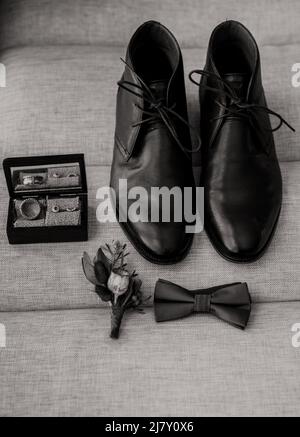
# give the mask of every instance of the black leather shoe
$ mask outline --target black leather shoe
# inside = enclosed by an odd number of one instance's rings
[[[213,245],[222,256],[231,261],[240,262],[250,262],[259,258],[267,247],[274,233],[280,212],[282,200],[282,182],[280,169],[276,154],[272,132],[280,128],[283,123],[294,130],[281,116],[267,107],[261,80],[260,58],[257,45],[252,35],[242,24],[235,21],[226,21],[217,26],[213,32],[209,44],[205,70],[195,70],[190,73],[190,79],[200,87],[201,136],[202,144],[200,160],[202,167],[201,185],[205,186],[205,229]],[[271,128],[269,114],[278,120],[277,127]],[[200,84],[193,79],[196,72],[202,76]]]
[[[118,84],[114,156],[111,171],[111,187],[116,191],[116,212],[120,224],[139,253],[151,262],[165,264],[174,263],[181,260],[187,253],[192,242],[193,235],[185,232],[186,221],[176,222],[174,218],[172,201],[171,206],[170,222],[159,221],[155,223],[150,221],[150,202],[159,200],[151,195],[151,187],[194,187],[191,156],[191,142],[187,114],[186,98],[181,51],[177,42],[169,30],[158,22],[150,21],[140,26],[132,37],[127,50],[124,74]],[[136,186],[143,187],[149,195],[147,202],[149,209],[147,221],[135,222],[129,219],[126,223],[119,218],[128,212],[135,200],[128,200],[128,205],[121,211],[119,184],[119,179],[126,179],[128,190]]]

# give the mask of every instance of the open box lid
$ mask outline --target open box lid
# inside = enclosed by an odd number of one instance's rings
[[[87,193],[87,184],[84,158],[84,154],[69,154],[67,155],[61,155],[43,156],[6,158],[3,162],[3,167],[10,197],[35,195],[44,194],[56,194],[61,193],[65,194],[80,193]]]

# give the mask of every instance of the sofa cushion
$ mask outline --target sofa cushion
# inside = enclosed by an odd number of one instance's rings
[[[184,0],[130,0],[130,2],[123,0],[63,0],[1,0],[0,15],[0,35],[1,47],[9,47],[23,45],[50,44],[89,44],[124,45],[138,25],[147,20],[152,19],[160,21],[174,31],[180,43],[189,47],[205,47],[212,30],[219,22],[227,18],[241,21],[252,31],[260,44],[277,44],[300,43],[299,27],[300,17],[300,9],[298,0],[274,0],[245,2],[234,0]]]
[[[115,105],[117,88],[116,84],[122,74],[123,66],[119,58],[125,51],[120,48],[106,48],[94,46],[71,46],[31,47],[7,50],[1,53],[0,62],[5,64],[7,71],[7,88],[0,88],[1,103],[0,108],[0,149],[4,156],[19,156],[35,154],[86,152],[86,163],[111,165],[115,122]],[[288,120],[296,128],[296,134],[284,126],[274,134],[280,161],[300,159],[299,137],[300,127],[300,107],[299,103],[300,89],[291,87],[291,66],[298,58],[298,45],[289,45],[284,49],[272,46],[262,47],[262,62],[265,88],[269,106]],[[203,68],[206,54],[206,49],[187,49],[183,51],[186,77],[188,72],[195,68]],[[194,126],[198,126],[199,108],[197,87],[187,79],[187,94],[190,110],[190,121]]]
[[[7,311],[12,310],[21,310],[65,308],[77,308],[104,305],[93,292],[93,286],[84,277],[81,266],[81,256],[84,250],[88,251],[92,257],[100,245],[117,238],[128,243],[118,223],[99,223],[96,218],[96,209],[99,202],[96,198],[97,189],[108,184],[110,167],[106,166],[87,166],[89,192],[89,225],[90,237],[88,242],[48,244],[22,245],[10,246],[7,241],[5,226],[8,196],[2,170],[0,174],[0,268],[1,272],[0,291],[0,309]],[[159,277],[177,282],[190,288],[198,288],[239,281],[247,281],[252,295],[255,302],[291,300],[299,300],[300,279],[299,275],[300,255],[299,249],[300,241],[300,162],[286,162],[281,164],[284,180],[283,206],[276,234],[266,254],[259,260],[252,264],[237,265],[222,259],[213,249],[204,232],[196,235],[190,254],[181,263],[170,266],[160,266],[152,264],[143,259],[129,243],[129,267],[137,270],[143,282],[143,289],[146,295],[153,293],[155,282]]]
[[[130,313],[125,318],[120,339],[116,341],[109,338],[109,310],[101,309],[14,313],[0,313],[0,322],[6,326],[6,349],[0,349],[1,370],[0,377],[0,415],[27,416],[75,415],[90,416],[224,416],[299,416],[300,408],[298,384],[300,349],[292,346],[292,325],[300,321],[300,302],[254,305],[248,328],[244,332],[208,315],[194,315],[178,321],[156,324],[151,309],[144,314]]]

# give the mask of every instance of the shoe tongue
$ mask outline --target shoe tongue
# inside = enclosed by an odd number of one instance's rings
[[[165,100],[166,98],[167,92],[167,88],[168,82],[165,80],[156,80],[148,83],[148,85],[152,92],[156,100],[162,99]]]
[[[243,73],[226,73],[228,74],[224,74],[224,78],[227,83],[234,89],[238,97],[242,99],[243,101],[246,97],[248,84],[248,75]]]

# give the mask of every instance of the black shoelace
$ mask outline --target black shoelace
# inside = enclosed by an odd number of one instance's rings
[[[121,60],[126,66],[135,76],[139,80],[140,85],[133,82],[121,80],[117,83],[119,87],[141,99],[148,104],[148,108],[146,109],[135,103],[135,106],[139,108],[147,117],[138,122],[132,124],[132,127],[134,127],[159,120],[163,122],[179,147],[185,154],[192,153],[199,151],[201,145],[200,140],[198,136],[198,144],[196,148],[189,149],[183,145],[173,125],[171,118],[175,117],[190,129],[194,129],[181,115],[174,111],[176,104],[169,107],[165,105],[165,99],[161,98],[157,99],[148,85],[143,80],[124,59],[120,58]]]
[[[229,98],[229,104],[227,105],[215,99],[216,104],[225,110],[224,114],[219,116],[213,117],[210,121],[214,121],[222,119],[225,119],[230,116],[240,117],[248,121],[253,128],[262,131],[262,130],[272,132],[277,131],[284,124],[295,133],[295,130],[281,115],[270,109],[267,106],[254,104],[243,102],[241,98],[237,94],[234,88],[230,86],[227,82],[216,74],[212,72],[204,70],[192,70],[189,75],[189,79],[198,86],[202,86],[209,91],[222,95]],[[258,122],[256,115],[258,111],[263,111],[270,115],[277,117],[279,121],[278,125],[270,129],[261,127],[261,123]],[[205,77],[215,79],[224,85],[224,90],[218,88],[207,86],[209,85],[203,85],[192,78],[195,73]]]

